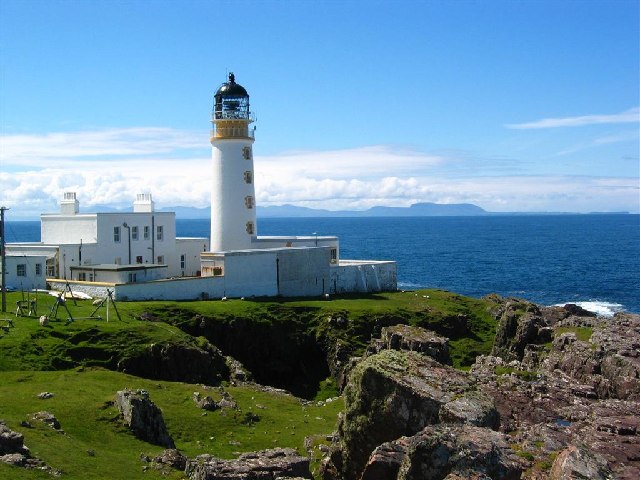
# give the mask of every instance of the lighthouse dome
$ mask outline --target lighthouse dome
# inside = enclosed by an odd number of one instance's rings
[[[230,73],[228,82],[223,83],[219,88],[214,96],[213,120],[242,120],[251,121],[249,107],[249,96],[245,88],[235,82],[235,77],[233,73]]]
[[[231,72],[229,75],[229,81],[222,84],[217,91],[215,95],[216,97],[221,96],[234,96],[232,97],[249,96],[245,88],[235,82],[235,75]]]

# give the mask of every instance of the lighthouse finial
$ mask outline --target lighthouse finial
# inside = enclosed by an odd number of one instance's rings
[[[229,75],[229,79],[230,83],[235,83],[235,76],[233,72],[230,72]]]

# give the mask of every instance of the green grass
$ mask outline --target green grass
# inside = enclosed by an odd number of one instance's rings
[[[144,474],[140,454],[155,456],[164,449],[138,440],[117,420],[118,413],[112,402],[117,390],[128,388],[148,390],[152,401],[161,408],[169,432],[180,450],[190,458],[206,452],[224,458],[233,458],[239,453],[278,446],[298,448],[302,453],[304,436],[332,433],[343,401],[336,401],[319,406],[315,404],[303,405],[298,399],[284,394],[264,392],[252,387],[225,387],[238,403],[239,409],[207,412],[196,407],[192,399],[194,390],[219,400],[220,395],[217,389],[205,390],[201,386],[183,383],[147,380],[98,368],[54,372],[0,372],[0,402],[3,418],[9,427],[25,434],[25,443],[33,454],[52,466],[65,472],[65,478],[103,479],[107,471],[109,478],[158,478],[163,475],[152,469]],[[59,419],[64,435],[35,421],[30,421],[35,428],[26,428],[19,425],[30,414],[42,410],[51,411]],[[0,478],[50,478],[46,474],[0,465]],[[46,401],[35,396],[42,391],[52,391],[56,396]],[[251,424],[244,421],[249,411],[260,418]],[[91,449],[95,456],[87,454]],[[174,478],[182,478],[177,472]]]
[[[538,379],[538,373],[524,370],[519,370],[512,367],[502,366],[495,366],[495,372],[497,376],[514,374],[518,377],[525,381],[534,381]]]
[[[249,299],[245,300],[173,302],[168,301],[116,302],[122,321],[117,320],[111,307],[110,321],[85,318],[95,309],[89,301],[66,302],[75,320],[67,326],[67,312],[58,308],[58,319],[44,329],[39,326],[36,318],[19,318],[15,321],[17,328],[5,337],[16,337],[7,343],[0,337],[0,370],[69,368],[81,363],[113,367],[112,357],[132,355],[144,345],[170,341],[191,344],[190,336],[205,336],[227,353],[235,356],[268,349],[271,357],[277,360],[279,347],[284,361],[291,355],[290,345],[299,345],[301,355],[310,351],[310,343],[326,347],[338,341],[355,356],[361,354],[373,336],[379,335],[382,327],[402,323],[423,327],[450,338],[450,350],[454,365],[459,368],[470,366],[477,355],[490,353],[497,325],[488,310],[492,302],[462,296],[441,290],[423,290],[417,291],[380,293],[369,295],[334,296],[329,299]],[[56,299],[48,295],[38,295],[38,315],[49,312]],[[337,328],[326,319],[339,316],[347,319],[346,325]],[[238,359],[258,368],[263,365],[262,359],[248,357]],[[8,300],[9,307],[24,296],[19,293],[9,293]],[[318,382],[326,377],[326,371],[319,371],[312,375],[319,375]],[[98,312],[105,319],[107,310],[103,306]],[[207,323],[207,329],[200,328],[203,317]],[[282,376],[289,378],[291,373],[285,371]]]
[[[122,320],[118,320],[112,307],[107,323],[105,306],[97,312],[102,318],[87,318],[96,309],[89,301],[66,302],[74,321],[68,322],[68,313],[61,307],[47,327],[39,326],[37,315],[50,315],[56,298],[44,295],[38,296],[38,313],[34,318],[16,317],[11,313],[0,314],[0,326],[12,319],[15,326],[0,334],[0,416],[10,427],[25,434],[25,442],[33,454],[64,473],[66,478],[167,478],[153,467],[144,472],[140,454],[154,456],[163,449],[138,440],[116,420],[117,411],[111,403],[117,390],[140,387],[150,392],[151,400],[163,410],[168,429],[178,448],[191,458],[205,452],[227,459],[240,453],[278,446],[302,449],[304,436],[312,435],[320,441],[334,429],[343,400],[320,404],[314,402],[304,405],[292,396],[261,391],[251,387],[226,387],[239,404],[239,411],[207,412],[196,408],[192,398],[194,390],[218,399],[219,390],[186,383],[151,380],[115,372],[119,359],[135,358],[149,349],[150,344],[179,344],[195,348],[206,348],[207,340],[241,361],[257,376],[275,381],[271,383],[317,401],[338,396],[335,380],[330,378],[326,361],[327,351],[339,344],[347,355],[360,355],[382,328],[400,323],[424,327],[449,338],[454,366],[464,369],[471,365],[477,355],[490,353],[497,323],[490,314],[491,301],[474,299],[439,290],[336,296],[326,299],[259,299],[181,302],[116,302]],[[32,429],[19,426],[30,413],[48,409],[60,420],[64,435],[35,422]],[[0,465],[0,478],[50,478],[48,474]],[[24,295],[10,292],[7,301],[9,309]],[[52,391],[56,397],[42,401],[35,396],[42,391]],[[182,478],[179,472],[171,472],[168,478]]]
[[[563,327],[557,327],[554,332],[554,336],[559,336],[564,333],[570,332],[575,334],[578,340],[586,342],[590,342],[591,337],[593,333],[593,328],[587,327],[561,326]]]

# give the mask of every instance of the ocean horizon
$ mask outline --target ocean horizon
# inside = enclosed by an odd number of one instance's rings
[[[618,311],[640,313],[640,214],[565,215],[546,215],[519,216],[439,217],[338,217],[258,218],[258,235],[334,235],[340,237],[340,255],[341,259],[394,260],[398,266],[398,290],[438,288],[478,298],[493,293],[508,297],[522,298],[544,305],[574,303],[602,315],[611,315]],[[40,225],[38,221],[8,221],[5,228],[6,242],[40,242]],[[206,219],[176,219],[177,235],[183,237],[210,237],[210,221]]]

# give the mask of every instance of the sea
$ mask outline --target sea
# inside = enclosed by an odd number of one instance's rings
[[[398,288],[404,290],[431,288],[443,289],[478,298],[491,293],[527,299],[542,305],[574,303],[604,316],[620,311],[640,313],[640,215],[626,214],[595,214],[591,215],[520,215],[451,217],[258,218],[259,235],[334,235],[340,237],[340,258],[347,259],[393,260],[397,262]],[[8,221],[5,229],[7,242],[40,241],[40,227],[37,221],[14,222]],[[192,237],[210,237],[209,219],[177,219],[177,236]]]

